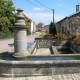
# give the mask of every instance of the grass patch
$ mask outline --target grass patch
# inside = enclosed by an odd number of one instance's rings
[[[39,36],[41,38],[45,37],[43,36],[47,34],[45,32],[41,32]]]

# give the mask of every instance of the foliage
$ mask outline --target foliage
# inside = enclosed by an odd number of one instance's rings
[[[11,37],[12,35],[11,31],[7,28],[5,28],[3,32],[2,30],[0,33],[0,39],[7,38]]]
[[[41,33],[39,36],[40,37],[44,37],[45,34],[46,36],[46,33],[42,32]]]
[[[43,36],[45,37],[43,38],[50,38],[54,36],[51,34],[47,34]]]
[[[41,35],[40,33],[39,37],[44,38],[52,38],[53,36],[53,35],[49,33],[41,32]]]
[[[55,35],[55,39],[56,38],[60,40],[62,40],[66,39],[66,35],[63,33],[57,33],[59,34]]]
[[[11,24],[8,18],[7,17],[4,17],[0,18],[0,30],[3,31],[4,31],[6,27],[7,27],[7,28],[11,26]]]
[[[15,21],[15,14],[12,12],[16,9],[13,7],[13,4],[11,0],[0,0],[0,31],[3,31],[7,26],[7,28],[11,28],[13,25]]]
[[[24,14],[23,14],[25,18],[24,19],[25,23],[27,27],[27,35],[31,34],[30,33],[30,25],[28,21],[27,20],[27,19]]]
[[[54,23],[52,22],[51,22],[49,28],[50,35],[51,34],[55,35],[56,33],[56,27]]]
[[[74,44],[78,45],[79,43],[80,45],[80,35],[77,36],[77,37],[73,39]]]
[[[15,21],[15,14],[12,12],[15,11],[15,7],[14,9],[12,0],[0,0],[0,34],[3,34],[0,36],[7,37],[11,35],[12,34],[8,34],[12,31],[13,31],[12,28],[13,25]],[[10,29],[11,31],[9,31]],[[7,34],[7,32],[8,32],[8,33]]]
[[[70,34],[71,39],[73,39],[77,37],[76,33],[75,32]]]
[[[30,26],[27,26],[27,35],[30,35]]]

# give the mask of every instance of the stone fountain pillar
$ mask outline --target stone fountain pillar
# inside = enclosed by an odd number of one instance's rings
[[[25,23],[23,13],[22,15],[23,10],[19,8],[17,10],[17,14],[16,19],[17,19],[14,25],[14,52],[13,57],[18,58],[22,57],[26,57],[28,55],[27,46],[27,41],[26,30],[27,28]]]

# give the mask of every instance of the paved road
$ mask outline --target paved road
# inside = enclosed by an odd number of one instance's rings
[[[63,75],[65,74],[61,75],[57,75],[47,76],[34,76],[22,77],[10,77],[6,78],[4,77],[0,77],[0,80],[80,80],[80,73],[75,73],[77,74],[67,74]]]
[[[13,45],[14,41],[13,37],[12,39],[4,39],[2,40],[1,38],[0,43],[0,53],[5,52],[13,52],[14,50],[14,46]],[[38,32],[33,35],[31,35],[27,36],[27,43],[33,43],[35,39],[35,37],[36,37],[41,33]]]

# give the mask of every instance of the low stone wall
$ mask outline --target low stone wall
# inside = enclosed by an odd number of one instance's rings
[[[55,38],[35,38],[36,44],[37,42],[37,47],[40,48],[49,48],[51,45],[56,46],[69,46],[70,44],[69,39],[63,40],[59,40]]]
[[[37,47],[40,48],[49,48],[52,44],[52,43],[54,40],[54,38],[35,38],[36,44],[37,42]]]
[[[54,39],[53,43],[51,44],[54,46],[64,46],[62,47],[66,46],[70,46],[70,40],[68,39],[62,40]]]
[[[69,60],[64,60],[50,61],[4,61],[0,60],[0,77],[4,76],[7,77],[15,77],[20,76],[21,78],[21,76],[25,77],[26,76],[30,76],[34,75],[41,76],[42,75],[43,76],[57,74],[55,75],[60,74],[65,74],[76,73],[80,73],[80,60],[78,61],[79,60],[75,61],[77,60],[71,60],[67,61]]]
[[[78,53],[80,53],[80,45],[76,45],[72,42],[74,41],[70,41],[70,47],[76,51]]]

